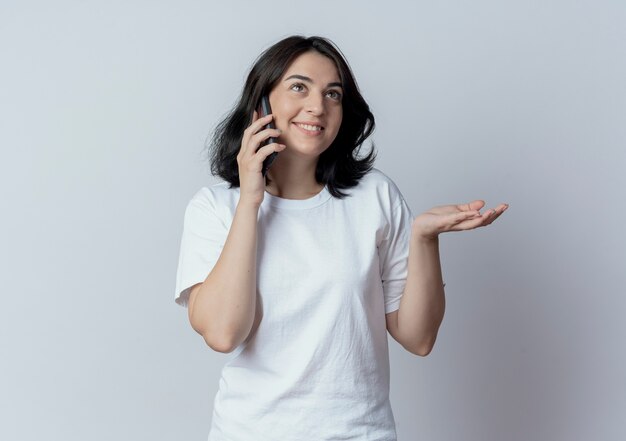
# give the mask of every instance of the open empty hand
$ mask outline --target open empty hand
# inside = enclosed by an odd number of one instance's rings
[[[413,233],[424,239],[432,239],[437,237],[441,233],[453,231],[460,231],[469,230],[489,225],[493,222],[508,208],[508,204],[501,204],[493,209],[486,210],[482,213],[479,211],[485,206],[485,202],[481,200],[476,200],[466,204],[440,206],[432,208],[416,217],[413,221],[412,228]]]

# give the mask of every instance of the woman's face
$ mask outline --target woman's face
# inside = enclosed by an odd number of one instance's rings
[[[281,154],[295,154],[313,157],[317,157],[327,149],[336,137],[342,122],[342,100],[343,92],[337,68],[331,59],[315,51],[309,51],[298,56],[287,69],[279,81],[270,93],[269,98],[276,127],[282,131],[278,141],[288,146]]]

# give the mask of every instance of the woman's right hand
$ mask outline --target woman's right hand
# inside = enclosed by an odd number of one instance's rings
[[[260,144],[267,139],[271,137],[278,138],[282,131],[276,129],[263,129],[263,127],[270,123],[273,118],[272,114],[259,118],[257,112],[254,110],[252,122],[249,127],[244,130],[240,151],[237,156],[240,185],[240,201],[260,206],[264,198],[265,186],[265,178],[262,174],[262,167],[264,159],[275,151],[280,152],[286,148],[285,144],[273,143],[269,144],[257,150]]]

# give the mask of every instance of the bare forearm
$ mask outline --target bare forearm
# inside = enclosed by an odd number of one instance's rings
[[[256,305],[256,266],[258,205],[240,203],[237,207],[233,221],[219,259],[211,272],[200,287],[194,301],[191,315],[193,328],[203,335],[209,345],[229,350],[238,345],[247,337],[253,324]]]
[[[416,217],[412,223],[406,287],[397,316],[395,328],[404,347],[415,353],[422,355],[429,353],[433,346],[445,312],[445,299],[439,254],[439,235],[446,232],[470,230],[490,224],[508,208],[508,204],[501,204],[496,208],[481,214],[480,210],[486,204],[481,200],[475,200],[469,203],[434,207]]]
[[[427,354],[432,349],[445,311],[445,298],[439,252],[439,243],[438,238],[424,239],[413,233],[410,242],[407,279],[404,294],[402,298],[398,314],[398,328],[405,347],[414,349],[417,353]]]

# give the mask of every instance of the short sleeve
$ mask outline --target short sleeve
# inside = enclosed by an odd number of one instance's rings
[[[405,288],[408,271],[408,260],[411,230],[413,215],[408,205],[402,197],[401,200],[392,210],[389,217],[389,222],[385,237],[379,245],[378,250],[380,266],[381,278],[384,296],[385,314],[392,312],[399,309],[401,298]]]
[[[184,221],[176,280],[175,302],[187,308],[191,286],[204,281],[216,263],[222,251],[229,230],[218,215],[214,198],[212,192],[207,188],[203,188],[194,195],[185,210]]]

